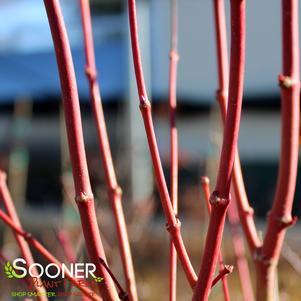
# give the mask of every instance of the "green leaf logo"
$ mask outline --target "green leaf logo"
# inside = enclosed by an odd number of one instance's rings
[[[103,281],[105,279],[102,277],[97,277],[93,275],[93,278],[95,282],[99,283]]]
[[[19,279],[21,278],[25,278],[22,276],[20,276],[17,274],[16,273],[12,266],[10,262],[7,262],[4,267],[4,271],[6,275],[6,277],[10,279],[15,278]]]
[[[13,273],[12,275],[13,268],[10,263],[11,262],[7,262],[5,266],[4,265],[5,271],[5,275],[6,273],[7,278],[14,278]]]

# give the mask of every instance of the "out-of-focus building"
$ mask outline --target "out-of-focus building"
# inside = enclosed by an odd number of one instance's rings
[[[43,3],[39,0],[0,1],[0,104],[2,108],[0,127],[2,153],[6,152],[20,140],[29,150],[27,200],[34,205],[37,200],[45,205],[57,201],[60,190],[60,129],[58,120],[60,89],[52,42]],[[244,108],[240,133],[239,147],[249,194],[256,201],[255,208],[260,215],[267,211],[273,197],[280,146],[280,102],[277,76],[281,71],[281,27],[280,1],[266,0],[255,0],[247,3],[247,42]],[[220,133],[218,109],[214,98],[217,82],[217,75],[212,1],[179,0],[179,51],[180,55],[178,85],[178,118],[180,153],[180,183],[197,185],[199,176],[206,170],[214,178],[216,161],[219,155]],[[150,178],[151,167],[138,107],[134,76],[132,71],[125,1],[95,1],[92,5],[96,58],[102,94],[114,156],[122,183],[128,183],[129,174],[134,182],[130,187],[141,198],[147,198],[153,189],[142,190],[143,186],[136,182]],[[149,89],[153,103],[156,133],[164,165],[168,169],[169,136],[167,110],[170,29],[169,0],[137,0],[143,61]],[[70,0],[61,1],[70,40],[84,116],[84,126],[88,152],[91,156],[98,151],[89,104],[88,87],[84,72],[84,55],[82,45],[82,35],[78,2]],[[16,122],[11,117],[11,112],[16,112],[17,103],[25,99],[33,103],[33,110],[30,116],[30,131],[14,136],[11,129]],[[229,22],[229,8],[227,0],[227,18]],[[300,198],[300,188],[295,198]]]

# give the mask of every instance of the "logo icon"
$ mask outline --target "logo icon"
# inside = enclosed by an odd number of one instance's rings
[[[4,267],[4,271],[6,275],[6,277],[10,279],[15,278],[19,279],[24,277],[22,276],[24,275],[19,276],[15,271],[10,262],[7,262]]]

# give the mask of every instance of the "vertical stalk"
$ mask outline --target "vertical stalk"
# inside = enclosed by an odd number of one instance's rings
[[[244,75],[245,57],[245,0],[231,0],[231,46],[230,69],[230,78],[229,93],[228,108],[225,122],[222,149],[216,187],[210,198],[210,202],[212,207],[212,211],[209,224],[201,266],[196,287],[194,291],[193,301],[208,300],[214,273],[217,262],[220,249],[227,208],[230,200],[230,188],[232,172],[235,156],[237,144],[240,121],[241,110],[243,90]]]
[[[130,29],[134,66],[136,78],[139,100],[140,98],[140,108],[144,123],[147,138],[152,160],[156,180],[164,213],[167,221],[167,229],[170,234],[187,278],[192,288],[195,285],[197,278],[185,248],[180,229],[181,224],[179,220],[175,215],[168,191],[163,171],[155,135],[151,111],[151,105],[147,96],[143,74],[140,52],[138,33],[136,11],[136,4],[135,0],[128,0],[128,6]]]
[[[17,226],[13,220],[1,210],[0,211],[0,219],[13,230],[15,234],[20,236],[24,239],[33,247],[48,261],[56,265],[62,270],[62,266],[61,262],[52,255],[42,244],[31,235],[31,233],[25,232],[21,227]],[[78,282],[76,278],[73,278],[69,272],[66,272],[64,276],[86,296],[88,296],[91,300],[98,301],[103,301],[101,300],[103,299],[98,296],[90,289]]]
[[[178,215],[178,134],[176,124],[176,114],[177,98],[176,94],[177,86],[177,69],[179,57],[178,50],[178,5],[177,0],[171,0],[170,7],[171,5],[171,44],[169,58],[170,56],[169,77],[169,106],[170,128],[170,188],[170,196],[175,215]],[[177,270],[177,253],[171,238],[170,243],[170,272],[169,295],[170,301],[176,301]]]
[[[225,9],[223,0],[214,0],[214,14],[216,37],[217,59],[218,70],[219,86],[216,95],[220,108],[223,121],[225,120],[227,111],[228,83],[229,81],[228,74],[228,59],[226,26]],[[238,151],[236,153],[236,158],[234,164],[232,182],[236,202],[237,201],[240,218],[251,252],[254,253],[261,244],[261,242],[258,236],[253,217],[253,209],[250,207],[245,189],[240,163]]]
[[[113,210],[117,233],[120,253],[129,297],[131,301],[138,301],[137,291],[133,263],[128,236],[122,204],[122,192],[120,186],[118,185],[114,168],[109,142],[102,105],[99,85],[97,79],[97,73],[95,59],[94,46],[90,11],[89,0],[80,0],[82,23],[83,28],[86,63],[86,74],[89,84],[91,104],[94,116],[95,123],[97,130],[97,134],[100,154],[105,174],[105,179],[107,187],[109,199]]]
[[[253,290],[250,279],[250,274],[247,261],[245,256],[244,243],[239,231],[239,220],[236,203],[240,204],[241,220],[246,234],[247,240],[253,251],[260,245],[260,243],[255,226],[253,216],[243,214],[246,212],[250,212],[250,207],[248,203],[243,181],[238,150],[237,149],[233,168],[232,183],[232,188],[235,197],[233,202],[229,205],[228,212],[228,220],[229,220],[232,239],[238,270],[244,301],[250,301],[254,300]],[[218,83],[219,87],[216,94],[220,109],[223,122],[225,122],[227,107],[227,102],[229,81],[228,72],[229,74],[227,44],[226,21],[224,0],[214,0],[214,14],[216,38],[217,61],[218,71]]]
[[[98,257],[105,258],[105,255],[100,235],[95,212],[94,198],[92,193],[88,171],[83,137],[79,103],[76,81],[70,47],[60,5],[58,0],[44,0],[54,45],[59,73],[64,109],[71,162],[76,195],[75,199],[78,206],[87,249],[91,261],[95,264],[97,276],[104,277],[104,282],[99,284],[99,289],[103,298],[105,301],[118,300],[117,292],[112,281],[107,272],[99,262]]]
[[[17,227],[21,227],[21,224],[18,215],[7,186],[6,179],[6,174],[2,171],[0,171],[0,198],[8,215]],[[21,252],[22,256],[26,261],[26,266],[28,269],[30,265],[34,263],[34,259],[29,246],[25,239],[20,235],[15,232],[14,231],[14,235]],[[38,286],[32,278],[32,286],[36,292],[40,294],[36,298],[40,301],[47,301],[48,299],[45,294],[46,290],[43,286]],[[38,275],[38,272],[36,268],[34,268],[34,274]],[[28,282],[29,286],[31,284]]]
[[[298,0],[282,0],[282,73],[279,77],[279,83],[281,90],[281,113],[282,117],[281,136],[281,153],[277,184],[272,208],[268,216],[268,221],[267,228],[262,248],[258,255],[258,266],[257,270],[259,275],[257,291],[257,300],[275,300],[277,293],[275,289],[277,285],[275,277],[277,272],[277,266],[286,231],[288,227],[295,223],[296,219],[291,216],[296,183],[298,160],[299,139],[300,89],[300,65],[299,33]]]

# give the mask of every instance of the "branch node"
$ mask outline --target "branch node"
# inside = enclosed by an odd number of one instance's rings
[[[280,224],[281,228],[287,228],[292,226],[295,225],[298,219],[297,216],[292,217],[290,216],[284,216],[280,218],[275,218]]]
[[[110,195],[117,196],[121,197],[123,192],[121,187],[118,184],[117,186],[108,188],[108,191]]]
[[[298,81],[293,78],[289,76],[286,76],[282,74],[281,73],[278,77],[279,86],[282,88],[286,89],[290,89],[291,88],[295,85],[299,83]]]
[[[254,209],[253,208],[249,206],[248,208],[243,211],[243,212],[246,216],[250,216],[253,217],[254,215]]]
[[[177,232],[179,231],[181,227],[181,223],[178,217],[176,217],[176,219],[175,223],[172,224],[166,223],[166,227],[167,231],[171,233],[173,232]]]
[[[29,240],[33,239],[33,235],[29,232],[25,232],[25,230],[23,236],[25,240]]]
[[[228,204],[230,200],[230,196],[229,198],[223,198],[219,196],[219,192],[217,191],[213,191],[210,197],[209,201],[212,207],[213,206],[217,207],[220,206],[224,206]]]
[[[85,192],[81,192],[80,194],[75,197],[75,201],[78,202],[87,202],[92,200],[93,198],[93,194],[91,193],[92,194],[88,194]]]
[[[90,67],[86,65],[85,68],[85,73],[89,80],[93,82],[95,82],[97,79],[97,71],[93,68]]]
[[[267,267],[274,266],[272,265],[277,265],[277,261],[276,261],[271,258],[269,258],[262,253],[262,247],[259,247],[254,251],[253,256],[254,261],[256,261],[262,264]]]
[[[151,107],[150,101],[143,95],[142,95],[138,98],[140,98],[140,102],[139,106],[140,110],[146,109],[150,109]]]
[[[216,92],[216,99],[220,102],[224,101],[222,100],[227,100],[228,96],[228,92],[226,90],[222,89],[217,89]]]
[[[169,56],[170,60],[178,62],[180,57],[177,51],[173,50],[171,50],[169,54]]]
[[[206,176],[202,176],[201,179],[201,184],[208,184],[209,186],[210,183],[210,179]]]

